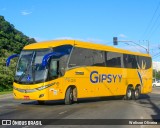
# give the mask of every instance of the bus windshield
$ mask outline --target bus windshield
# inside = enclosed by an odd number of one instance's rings
[[[15,76],[15,80],[13,80],[17,83],[24,84],[34,84],[42,82],[44,82],[48,79],[53,79],[57,78],[57,73],[55,76],[53,70],[54,68],[54,71],[58,71],[58,68],[60,69],[60,72],[63,76],[64,74],[64,70],[66,67],[68,57],[71,51],[72,47],[71,45],[62,45],[52,48],[45,49],[29,50],[23,50],[20,55],[19,58],[16,70]],[[57,52],[57,53],[61,52],[66,53],[66,55],[59,57],[52,57],[50,61],[49,60],[49,64],[47,67],[42,65],[42,60],[45,55],[53,52]],[[58,64],[61,66],[57,67],[57,65]],[[56,67],[57,69],[55,69]]]
[[[28,84],[42,82],[46,80],[47,76],[47,68],[42,66],[42,60],[44,56],[45,55],[51,52],[53,50],[49,49],[45,49],[41,50],[31,50],[23,51],[21,52],[17,66],[16,72],[15,75],[15,82],[20,83],[24,83]]]

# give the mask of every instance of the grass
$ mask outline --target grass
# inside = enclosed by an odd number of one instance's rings
[[[10,91],[6,91],[0,92],[0,95],[8,94],[12,93],[11,89]]]

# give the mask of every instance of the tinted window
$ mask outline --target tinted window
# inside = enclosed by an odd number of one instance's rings
[[[106,66],[109,67],[122,67],[121,63],[123,55],[119,53],[113,52],[106,52]]]
[[[82,66],[103,66],[105,65],[104,58],[104,52],[90,49],[81,48],[75,47],[73,50],[70,60],[69,65],[69,67]]]
[[[124,54],[113,52],[107,52],[95,50],[82,48],[74,47],[73,51],[72,52],[72,56],[71,54],[70,61],[68,67],[83,66],[104,66],[106,65],[108,67],[116,67],[120,68],[121,67],[128,68],[137,69],[138,67],[147,69],[151,67],[151,58],[147,57],[137,56],[128,54]],[[143,68],[142,66],[143,64]]]
[[[61,45],[63,46],[58,46],[53,48],[53,52],[64,52],[68,54],[70,53],[73,46],[69,45]]]
[[[94,57],[93,60],[93,66],[105,66],[105,60],[104,56],[105,52],[104,51],[92,50],[92,53]]]
[[[68,45],[60,45],[62,46],[54,47],[53,50],[55,52],[60,52],[67,53],[67,54],[62,56],[62,57],[59,58],[59,72],[60,76],[62,76],[66,73],[65,72],[66,69],[69,56],[73,47],[74,46]]]
[[[138,68],[137,63],[137,57],[134,55],[123,54],[125,55],[123,56],[124,62],[124,67],[127,68],[136,68],[134,69]]]

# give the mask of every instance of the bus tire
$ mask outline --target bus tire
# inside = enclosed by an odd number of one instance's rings
[[[37,101],[39,105],[44,105],[45,103],[45,101],[39,100]]]
[[[125,100],[131,100],[133,95],[133,91],[132,87],[128,87],[126,91]]]
[[[65,104],[68,105],[72,104],[73,102],[73,89],[70,87],[69,87],[66,92],[65,99]]]
[[[134,91],[134,98],[133,96],[134,100],[138,100],[140,96],[140,88],[138,87],[136,87]]]

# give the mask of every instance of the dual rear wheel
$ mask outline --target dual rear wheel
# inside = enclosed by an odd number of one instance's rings
[[[134,90],[132,87],[128,87],[126,93],[125,97],[124,98],[124,99],[129,100],[134,99],[132,100],[136,100],[139,99],[140,95],[140,88],[138,85]]]

